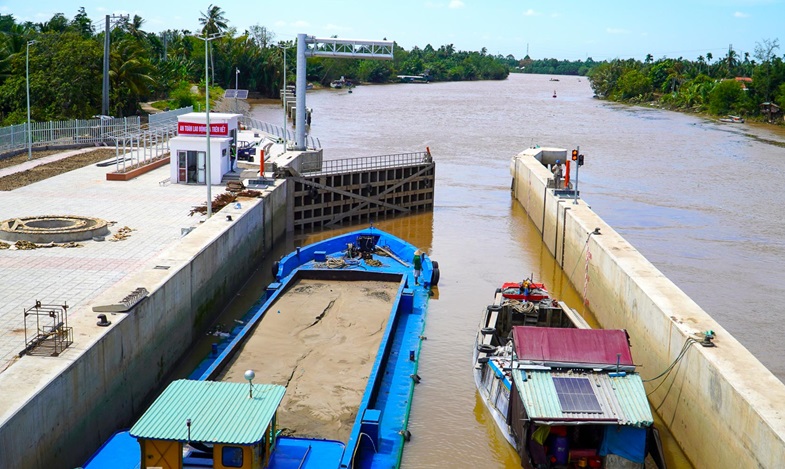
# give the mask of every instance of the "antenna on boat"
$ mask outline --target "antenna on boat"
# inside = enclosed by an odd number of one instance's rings
[[[191,424],[191,420],[189,417],[186,421],[187,431],[187,438],[189,445],[190,443],[190,436]]]
[[[249,369],[244,374],[245,379],[249,381],[250,388],[249,391],[249,398],[253,398],[252,391],[253,393],[253,386],[252,381],[255,377],[255,373],[254,371]]]

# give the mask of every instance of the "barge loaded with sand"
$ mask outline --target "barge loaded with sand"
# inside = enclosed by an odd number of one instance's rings
[[[276,264],[277,277],[239,327],[188,378],[171,383],[130,430],[117,433],[84,465],[85,469],[156,468],[354,468],[399,467],[404,443],[409,437],[407,426],[414,385],[419,381],[417,366],[429,296],[439,277],[438,264],[424,256],[412,263],[418,249],[407,242],[372,227],[299,248]]]

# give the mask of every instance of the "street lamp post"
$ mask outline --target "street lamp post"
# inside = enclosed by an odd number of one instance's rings
[[[239,72],[240,74],[239,68],[236,67],[236,78],[235,97],[235,112],[238,113],[239,111],[239,109],[237,103],[237,92],[238,88]]]
[[[27,125],[28,147],[28,160],[31,160],[32,148],[31,120],[30,101],[29,76],[29,47],[37,41],[32,40],[27,42],[26,53],[26,85],[27,107]]]
[[[287,150],[287,127],[288,123],[287,118],[287,111],[288,113],[287,104],[286,69],[286,50],[294,46],[284,46],[282,42],[280,45],[274,46],[283,50],[283,59],[284,57],[283,66],[283,101],[284,115],[282,133],[283,131],[283,151],[286,152]]]
[[[210,120],[209,87],[208,47],[209,41],[222,37],[224,35],[219,33],[209,34],[194,37],[204,41],[205,45],[205,84],[206,106],[206,176],[205,180],[207,188],[207,219],[212,216],[211,178],[211,165]]]

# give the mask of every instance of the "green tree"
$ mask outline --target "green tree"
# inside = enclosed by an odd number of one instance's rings
[[[771,62],[775,56],[775,52],[779,47],[778,39],[771,40],[769,39],[764,39],[760,42],[756,42],[756,44],[754,56],[761,62],[762,66],[754,74],[755,82],[761,84],[760,89],[764,101],[770,101],[771,97],[771,90],[773,86]]]
[[[110,62],[111,100],[114,115],[120,116],[133,114],[138,108],[141,98],[149,95],[155,82],[151,74],[155,70],[140,42],[131,38],[128,38],[119,42],[112,50]]]
[[[711,113],[717,115],[722,115],[734,112],[741,108],[744,92],[740,84],[734,80],[723,80],[715,86],[713,90],[709,93],[709,103],[708,108]]]
[[[614,95],[617,99],[628,100],[634,99],[639,100],[647,100],[652,90],[651,80],[643,73],[639,70],[635,69],[628,69],[619,77]]]
[[[202,12],[199,21],[202,26],[202,35],[206,36],[223,33],[227,29],[228,24],[223,11],[219,6],[210,4],[206,12]],[[213,60],[213,54],[209,52],[210,46],[208,43],[208,52],[210,60],[212,72],[212,81],[215,82],[215,70]]]

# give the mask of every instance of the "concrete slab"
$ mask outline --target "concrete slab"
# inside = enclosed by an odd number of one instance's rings
[[[4,300],[0,305],[0,374],[13,363],[15,357],[25,346],[23,309],[32,307],[36,300],[50,304],[69,304],[70,316],[81,314],[94,316],[89,306],[92,299],[141,268],[166,248],[180,240],[182,229],[198,226],[203,215],[188,216],[192,207],[204,203],[207,195],[205,186],[171,184],[162,186],[158,183],[168,175],[169,167],[163,167],[126,182],[106,181],[106,173],[115,169],[113,165],[104,168],[93,165],[8,192],[0,192],[0,220],[16,217],[43,215],[79,215],[100,218],[112,222],[111,234],[126,226],[133,230],[127,239],[115,242],[84,241],[79,248],[54,248],[30,250],[0,250],[0,294]],[[48,158],[54,160],[74,154],[71,150]],[[5,171],[29,169],[21,165]],[[215,195],[223,189],[215,186],[211,189]]]

